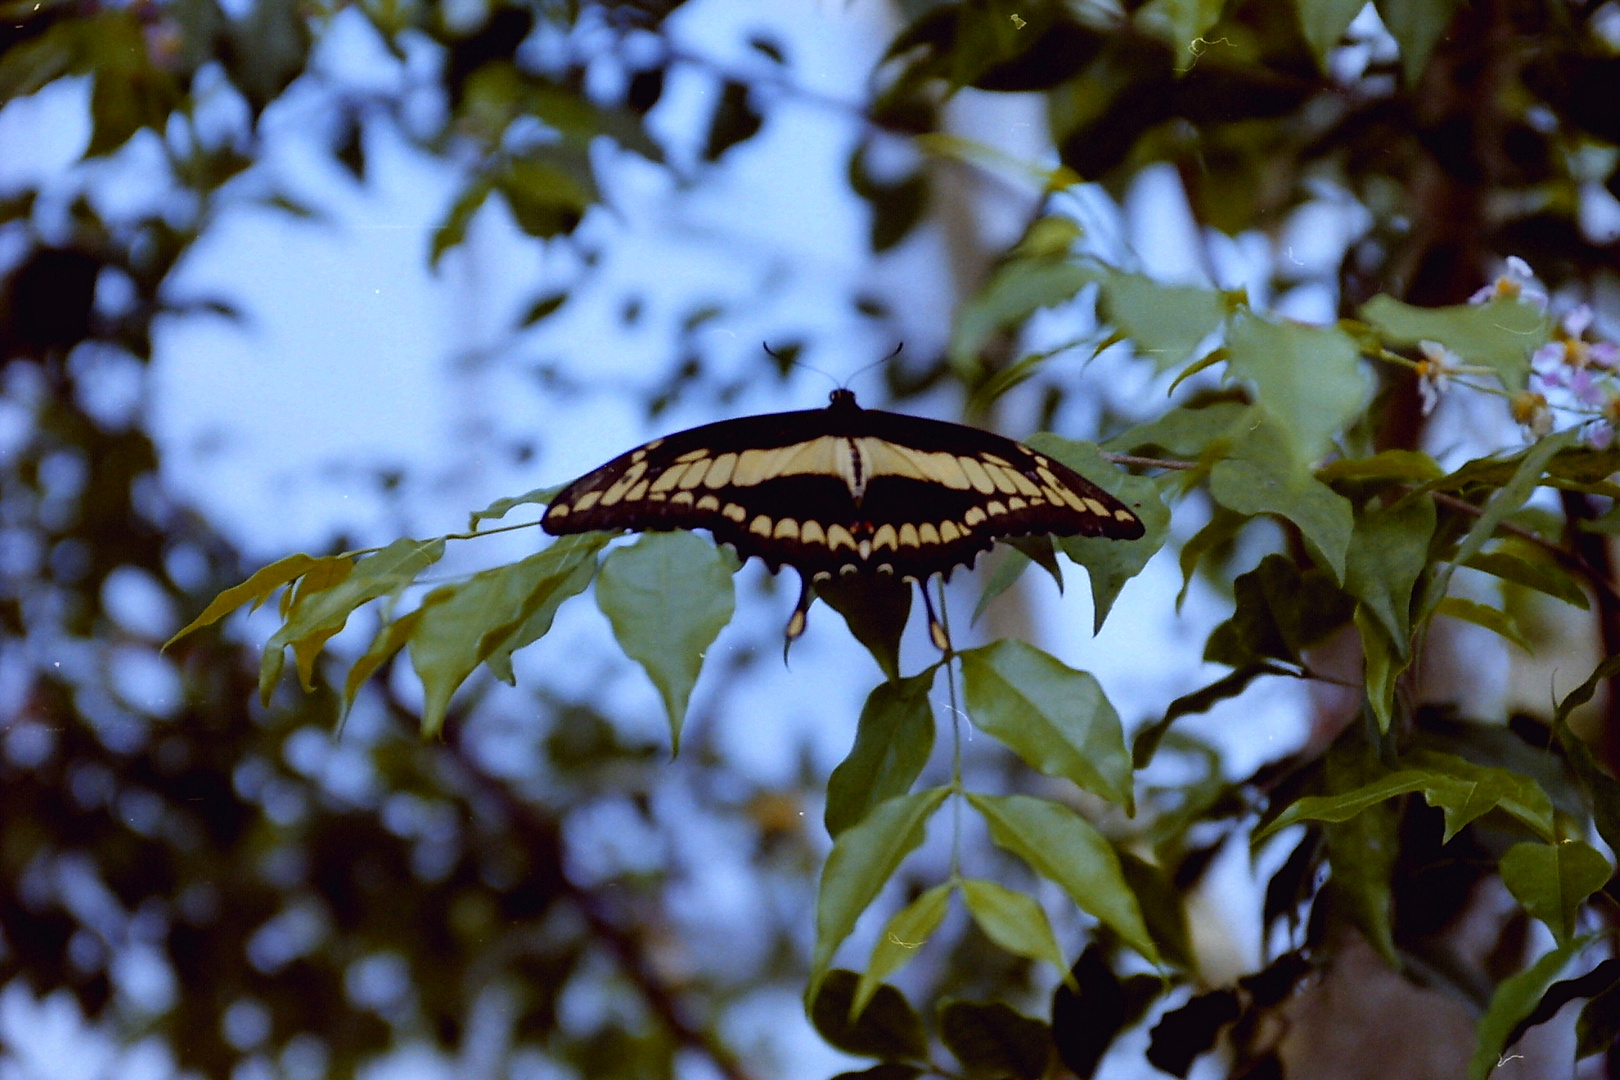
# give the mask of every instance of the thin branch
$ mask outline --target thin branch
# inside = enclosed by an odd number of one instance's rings
[[[1580,556],[1528,529],[1510,522],[1503,522],[1498,525],[1499,530],[1524,540],[1541,548],[1563,567],[1586,578],[1598,592],[1600,604],[1609,607],[1620,608],[1620,595],[1608,577]],[[1436,503],[1449,509],[1475,517],[1483,516],[1484,509],[1453,495],[1437,491],[1430,494]]]

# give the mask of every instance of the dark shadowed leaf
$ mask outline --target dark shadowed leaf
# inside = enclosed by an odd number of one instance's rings
[[[1045,1023],[1022,1015],[1001,1002],[973,1002],[947,999],[941,1003],[938,1012],[940,1036],[945,1045],[970,1072],[1035,1080],[1045,1075],[1051,1055],[1052,1041],[1051,1031]]]
[[[1234,990],[1222,988],[1196,996],[1180,1007],[1166,1013],[1153,1028],[1146,1058],[1154,1067],[1178,1077],[1185,1077],[1197,1057],[1213,1048],[1222,1028],[1237,1019],[1241,1012],[1240,1000]]]
[[[1476,1046],[1467,1071],[1468,1080],[1486,1080],[1498,1066],[1508,1046],[1507,1039],[1522,1019],[1530,1014],[1559,974],[1592,940],[1591,936],[1568,941],[1539,958],[1531,967],[1503,981],[1497,988],[1486,1011],[1476,1024]]]
[[[847,1053],[889,1061],[926,1060],[927,1044],[920,1017],[898,990],[886,985],[880,986],[857,1020],[851,1021],[851,1005],[858,981],[854,972],[834,968],[820,982],[808,1012],[816,1031],[831,1045]]]

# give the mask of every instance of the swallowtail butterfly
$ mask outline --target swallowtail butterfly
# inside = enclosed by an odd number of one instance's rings
[[[921,586],[935,573],[948,577],[957,565],[970,565],[999,538],[1036,534],[1100,536],[1129,541],[1144,535],[1141,520],[1125,505],[1061,463],[1015,441],[971,427],[860,407],[850,390],[838,389],[827,408],[753,416],[708,424],[654,440],[597,468],[564,488],[550,503],[541,524],[552,535],[601,530],[708,529],[719,543],[732,545],[743,559],[758,555],[774,573],[785,564],[801,573],[801,594],[786,631],[789,641],[803,632],[814,586],[838,574],[889,574]],[[943,651],[949,644],[923,587],[933,640]]]

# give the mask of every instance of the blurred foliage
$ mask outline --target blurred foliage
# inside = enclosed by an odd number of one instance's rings
[[[367,125],[390,124],[465,171],[424,259],[451,251],[493,196],[535,240],[565,244],[599,207],[605,142],[696,185],[771,126],[771,102],[793,92],[793,51],[763,36],[748,41],[759,68],[723,69],[682,52],[666,22],[678,4],[539,2],[465,10],[430,4],[0,3],[0,103],[67,80],[88,80],[86,160],[156,149],[174,187],[160,208],[111,221],[63,181],[0,200],[0,385],[7,421],[0,476],[0,985],[71,999],[124,1040],[156,1033],[180,1066],[207,1075],[351,1076],[389,1047],[422,1041],[459,1063],[547,1060],[592,1077],[669,1075],[691,1053],[728,1078],[763,1074],[724,1019],[758,987],[811,988],[807,1014],[830,1044],[875,1061],[861,1076],[1095,1074],[1119,1032],[1148,1025],[1147,1063],[1178,1076],[1212,1052],[1232,1078],[1301,1075],[1298,1003],[1359,940],[1403,976],[1473,1003],[1480,1021],[1467,1073],[1482,1078],[1525,1031],[1579,1000],[1578,1054],[1618,1060],[1611,864],[1591,841],[1620,842],[1620,693],[1575,732],[1570,717],[1617,676],[1613,659],[1545,716],[1466,718],[1428,696],[1419,657],[1437,615],[1529,642],[1511,599],[1525,589],[1589,609],[1602,656],[1620,655],[1620,608],[1606,546],[1616,451],[1562,435],[1448,470],[1420,450],[1424,401],[1449,373],[1423,349],[1448,347],[1505,395],[1527,393],[1537,345],[1576,342],[1509,276],[1486,305],[1465,304],[1508,254],[1524,258],[1556,297],[1613,304],[1617,242],[1586,225],[1591,208],[1620,195],[1620,58],[1614,4],[1557,0],[1378,2],[1381,28],[1340,0],[911,3],[863,102],[846,174],[880,254],[931,225],[936,169],[975,167],[978,152],[941,129],[952,94],[1040,93],[1061,167],[1045,175],[1054,196],[1077,175],[1120,195],[1151,164],[1173,166],[1203,226],[1278,234],[1321,199],[1354,200],[1367,218],[1332,274],[1342,325],[1290,325],[1221,290],[1165,286],[1094,256],[1049,199],[960,310],[946,354],[885,368],[896,397],[954,378],[984,401],[1028,381],[1058,417],[1077,392],[1051,354],[1018,354],[1018,334],[1039,311],[1094,294],[1104,328],[1094,352],[1130,338],[1145,366],[1186,376],[1224,362],[1229,382],[1150,415],[1110,416],[1112,453],[1155,456],[1163,472],[1108,479],[1151,505],[1204,498],[1214,513],[1181,548],[1183,574],[1214,580],[1235,604],[1203,655],[1234,669],[1143,728],[1128,752],[1121,721],[1089,675],[1007,641],[962,655],[963,690],[975,722],[1011,748],[995,792],[914,786],[927,760],[926,681],[877,688],[825,805],[832,843],[808,955],[809,883],[823,840],[800,829],[822,777],[783,792],[747,790],[701,745],[674,764],[618,738],[611,719],[533,688],[540,721],[520,734],[522,768],[489,756],[478,693],[450,694],[482,664],[498,677],[598,569],[598,541],[445,586],[381,632],[341,692],[315,655],[356,608],[415,579],[427,549],[303,557],[235,598],[257,603],[287,584],[284,630],[259,662],[212,629],[160,644],[249,571],[205,521],[166,494],[142,411],[154,320],[235,314],[222,300],[175,301],[165,283],[230,200],[259,198],[292,213],[319,209],[236,183],[260,161],[259,124],[294,85],[320,82],[319,47],[340,19],[361,18],[395,56],[430,50],[435,109],[409,108],[406,91],[332,92],[328,152],[363,181]],[[595,879],[570,862],[570,823],[604,813],[667,844],[681,827],[654,803],[670,786],[750,839],[757,866],[801,900],[754,913],[768,942],[752,972],[719,974],[686,956],[672,927],[679,859]],[[1238,778],[1175,724],[1271,676],[1306,679],[1334,639],[1361,641],[1360,705],[1300,750]],[[1240,977],[1206,975],[1189,932],[1189,906],[1222,850],[1292,844],[1263,891],[1264,964]],[[699,627],[661,626],[605,589],[620,640],[655,675],[676,725],[731,581],[678,585]],[[992,842],[973,856],[996,877],[911,880],[901,866],[944,804],[983,820]],[[1098,924],[1047,1000],[1034,964],[1063,959],[1030,875],[1043,876]],[[710,119],[680,147],[648,129],[672,72],[698,73],[712,84]],[[835,948],[896,874],[907,893],[865,975],[833,966]],[[695,329],[729,313],[703,306],[688,317],[650,411],[709,385]],[[1063,543],[1088,568],[1100,620],[1146,556]],[[403,650],[434,691],[425,744],[386,676]],[[246,108],[228,133],[200,122],[200,88],[220,81]],[[910,978],[927,1015],[886,982],[931,934],[944,961]],[[1505,583],[1501,607],[1447,594],[1458,565]],[[1478,943],[1460,938],[1488,883],[1513,900]],[[573,304],[578,283],[548,283],[528,308],[525,326]],[[1175,785],[1132,783],[1157,754],[1183,767]],[[1096,470],[1095,446],[1053,439],[1045,449]],[[621,577],[669,551],[612,548]],[[1279,551],[1246,544],[1259,520],[1281,523]],[[276,689],[288,645],[308,694]],[[1561,518],[1528,504],[1538,487],[1558,492]],[[852,294],[854,311],[883,318],[883,299]],[[1535,957],[1532,919],[1557,945]],[[1137,802],[1130,824],[1098,809]],[[1304,282],[1280,260],[1275,288]],[[1165,510],[1150,542],[1173,539]],[[353,704],[342,742],[327,733]]]

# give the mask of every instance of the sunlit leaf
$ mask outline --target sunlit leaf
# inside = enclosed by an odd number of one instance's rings
[[[1210,473],[1209,492],[1216,501],[1231,510],[1244,515],[1276,514],[1294,523],[1337,580],[1342,580],[1354,521],[1350,503],[1312,475],[1308,463],[1299,459],[1292,436],[1258,410],[1251,425],[1234,445],[1231,456],[1216,463]]]
[[[890,799],[874,808],[860,823],[841,832],[824,866],[817,904],[817,930],[809,993],[813,1001],[839,945],[849,935],[858,919],[893,874],[903,859],[923,841],[927,821],[949,795],[949,788],[940,787]]]
[[[473,512],[469,517],[468,531],[476,531],[481,521],[501,519],[513,509],[521,505],[546,505],[563,489],[564,485],[556,485],[529,491],[523,495],[498,499],[482,510]]]
[[[1030,766],[1050,776],[1062,777],[1133,812],[1132,768],[1118,715],[1092,674],[1071,669],[1048,654],[1020,641],[1005,639],[960,654],[967,708],[975,725],[1012,748]]]
[[[605,540],[599,533],[566,538],[522,560],[477,573],[467,580],[437,588],[424,599],[420,618],[408,641],[412,664],[424,688],[422,731],[430,737],[439,733],[452,695],[481,663],[502,647],[535,609],[545,608],[547,626],[564,585],[574,583],[573,594],[582,590],[590,575],[575,576],[581,560],[588,559]]]
[[[1465,364],[1484,366],[1492,370],[1504,388],[1514,393],[1526,387],[1533,351],[1552,337],[1552,324],[1547,314],[1535,304],[1518,300],[1499,300],[1479,305],[1465,304],[1434,308],[1415,307],[1381,294],[1362,305],[1359,314],[1392,344],[1411,347],[1429,339],[1450,348]],[[1404,0],[1392,6],[1400,10],[1430,2],[1448,5],[1454,0],[1419,0],[1415,5]]]
[[[1355,342],[1338,327],[1319,327],[1290,322],[1276,322],[1249,314],[1235,319],[1227,332],[1227,371],[1231,377],[1247,380],[1255,386],[1259,402],[1272,422],[1291,433],[1299,464],[1308,465],[1321,457],[1331,446],[1334,438],[1361,412],[1372,387]]]
[[[662,696],[671,727],[672,746],[677,750],[689,697],[708,649],[734,612],[733,561],[709,541],[687,531],[644,534],[635,544],[612,551],[603,562],[596,584],[597,603],[612,625],[622,650],[645,669]]]
[[[1501,858],[1500,867],[1503,883],[1529,914],[1546,924],[1561,944],[1571,942],[1576,929],[1579,910],[1588,897],[1607,882],[1613,870],[1607,859],[1592,846],[1580,840],[1567,839],[1555,844],[1524,842],[1513,845]]]
[[[1129,336],[1139,354],[1150,359],[1160,372],[1181,366],[1192,356],[1195,349],[1219,327],[1227,312],[1226,299],[1218,292],[1207,288],[1165,285],[1143,274],[1110,271],[1103,276],[1099,304],[1101,317]]]
[[[861,974],[851,1005],[850,1020],[855,1021],[886,979],[916,956],[941,923],[948,910],[952,886],[948,881],[928,889],[892,917],[884,928],[874,948],[866,971]]]
[[[963,879],[961,886],[966,907],[981,930],[999,947],[1014,954],[1050,963],[1060,972],[1065,972],[1065,960],[1045,912],[1033,898],[991,881],[975,879]]]
[[[1099,919],[1151,962],[1159,963],[1159,955],[1146,928],[1137,900],[1125,880],[1116,854],[1105,838],[1078,814],[1054,802],[1025,795],[996,796],[968,792],[967,801],[986,818],[994,843],[1025,860],[1038,873],[1061,886],[1080,908]]]
[[[283,586],[307,572],[319,560],[306,554],[293,554],[262,568],[240,584],[228,588],[215,597],[200,615],[164,643],[164,649],[198,629],[212,624],[250,601],[256,608]]]

